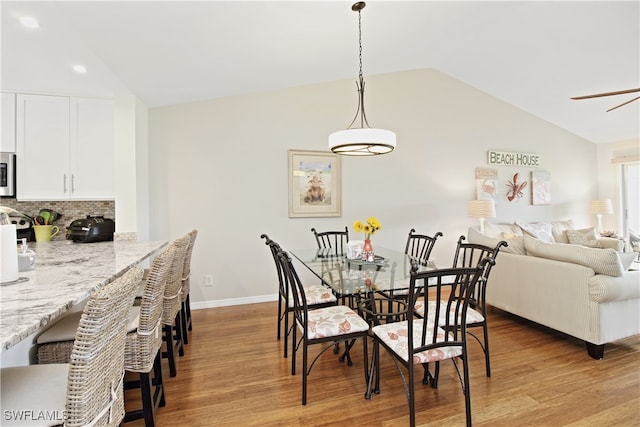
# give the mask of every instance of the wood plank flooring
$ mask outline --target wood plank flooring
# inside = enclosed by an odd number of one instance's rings
[[[408,425],[408,407],[400,375],[390,359],[383,351],[381,393],[370,400],[365,399],[362,345],[357,342],[352,352],[353,366],[339,362],[331,350],[322,355],[309,377],[307,406],[301,406],[301,375],[290,376],[291,358],[282,358],[282,341],[276,341],[276,302],[264,303],[193,311],[193,329],[184,356],[178,359],[178,377],[170,378],[165,360],[164,371],[167,404],[156,413],[156,426],[163,427],[182,425],[187,426],[403,426]],[[480,426],[640,426],[640,335],[606,345],[604,360],[595,361],[588,356],[583,342],[493,308],[489,317],[492,352],[492,378],[485,377],[483,353],[477,343],[470,341],[471,397],[473,424]],[[435,389],[416,383],[417,424],[423,426],[464,425],[464,400],[453,364],[448,361],[442,364],[439,388]],[[125,424],[132,427],[145,425],[141,420]],[[127,391],[130,402],[137,391]]]

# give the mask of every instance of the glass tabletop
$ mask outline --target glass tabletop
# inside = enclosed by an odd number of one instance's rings
[[[289,251],[292,255],[339,295],[350,295],[362,292],[389,290],[408,289],[409,285],[411,266],[417,260],[401,252],[382,247],[376,246],[375,251],[376,259],[372,262],[363,261],[359,259],[349,259],[344,255],[336,255],[332,249],[320,249],[316,248],[296,249]],[[437,268],[430,262],[425,265],[419,265],[418,271]]]

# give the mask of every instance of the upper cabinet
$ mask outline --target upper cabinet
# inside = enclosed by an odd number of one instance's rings
[[[16,138],[17,180],[17,196],[19,200],[66,200],[70,199],[97,200],[114,198],[114,106],[112,100],[90,99],[56,96],[17,94],[16,112],[17,126]]]
[[[114,104],[112,100],[96,99],[70,98],[70,170],[72,179],[71,192],[71,197],[77,199],[114,199]]]
[[[15,153],[16,149],[16,94],[14,93],[2,92],[2,104],[1,106],[2,110],[1,121],[0,152],[10,152]]]

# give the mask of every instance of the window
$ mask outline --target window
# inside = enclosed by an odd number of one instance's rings
[[[623,233],[625,237],[630,236],[630,232],[636,235],[640,234],[640,161],[633,163],[625,163],[621,165],[622,177],[621,176],[622,204]]]

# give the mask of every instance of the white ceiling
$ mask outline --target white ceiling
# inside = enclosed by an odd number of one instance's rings
[[[2,90],[105,96],[135,94],[149,107],[161,106],[356,77],[358,72],[357,16],[348,1],[129,1],[15,2],[2,0]],[[575,101],[568,99],[572,96],[640,87],[640,2],[586,1],[520,1],[370,1],[362,13],[363,64],[365,79],[367,75],[419,68],[434,68],[598,144],[640,138],[640,101],[608,113],[604,111],[639,94]],[[41,28],[32,31],[21,26],[17,18],[28,14],[39,20]],[[70,70],[74,63],[86,64],[89,73],[80,76]]]

